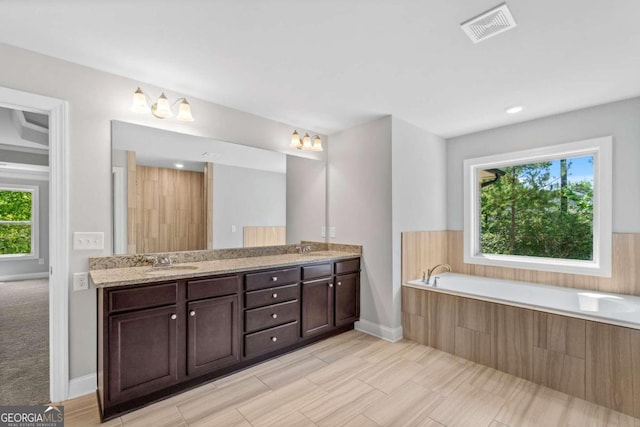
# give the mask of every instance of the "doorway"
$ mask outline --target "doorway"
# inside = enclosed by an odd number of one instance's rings
[[[43,274],[48,286],[48,302],[43,310],[48,321],[48,330],[41,331],[40,339],[46,342],[48,349],[48,363],[44,363],[48,370],[48,393],[44,394],[46,401],[57,402],[67,399],[69,386],[68,349],[68,227],[66,156],[66,135],[67,105],[65,101],[11,89],[0,87],[0,107],[48,116],[49,131],[48,138],[48,191],[49,201],[48,212],[49,234],[48,251],[49,255],[48,270]],[[22,286],[23,291],[30,285],[33,294],[42,294],[38,290],[43,288],[43,281]],[[40,308],[43,302],[37,297],[27,298],[23,295],[19,300],[35,302],[40,301]],[[8,309],[3,308],[2,313],[9,313]],[[32,312],[37,309],[29,308]]]

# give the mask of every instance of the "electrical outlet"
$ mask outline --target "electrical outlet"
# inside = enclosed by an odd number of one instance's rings
[[[231,225],[231,232],[235,233],[237,230],[237,229],[236,225]]]
[[[336,227],[330,227],[329,230],[330,238],[335,238],[336,236]]]
[[[80,272],[82,273],[74,273],[73,277],[73,281],[74,291],[85,290],[89,289],[89,282],[88,273],[84,272]]]
[[[326,237],[326,226],[322,226],[321,229],[321,237]]]

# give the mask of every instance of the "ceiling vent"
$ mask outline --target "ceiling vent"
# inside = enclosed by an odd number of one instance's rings
[[[513,28],[517,25],[506,4],[506,2],[460,24],[463,30],[474,43],[478,43],[489,38]]]

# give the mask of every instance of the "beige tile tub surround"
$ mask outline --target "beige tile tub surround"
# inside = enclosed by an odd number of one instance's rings
[[[391,343],[374,338],[357,331],[350,331],[277,358],[114,419],[103,425],[114,426],[258,426],[269,425],[281,427],[300,426],[336,427],[341,426],[525,427],[534,426],[640,427],[640,420],[469,361],[411,341]],[[100,425],[95,395],[88,396],[65,402],[65,427]],[[351,347],[352,351],[342,352],[345,346]]]
[[[614,233],[612,241],[612,274],[611,278],[551,272],[467,264],[463,260],[463,231],[422,231],[402,233],[402,283],[422,277],[422,272],[438,263],[448,263],[456,273],[511,280],[546,284],[564,287],[576,288],[640,296],[640,233]]]

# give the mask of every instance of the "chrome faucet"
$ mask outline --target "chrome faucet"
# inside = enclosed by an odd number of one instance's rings
[[[172,256],[151,256],[147,258],[154,263],[153,264],[152,267],[171,267],[174,263],[176,257]]]
[[[442,269],[448,271],[446,272],[451,272],[452,270],[449,264],[438,264],[432,268],[427,270],[426,276],[424,272],[423,273],[423,282],[427,284],[429,284],[431,277],[435,274],[438,269]],[[433,284],[436,284],[435,280]]]

